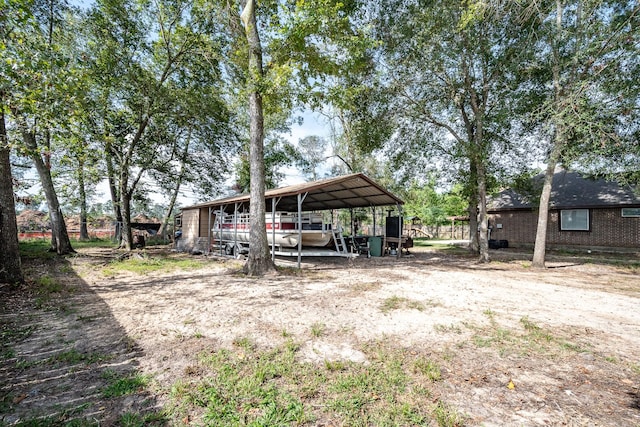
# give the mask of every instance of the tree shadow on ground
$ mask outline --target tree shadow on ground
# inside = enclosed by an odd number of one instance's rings
[[[0,425],[120,425],[125,419],[138,425],[161,425],[166,423],[155,397],[144,389],[147,381],[139,371],[138,361],[143,352],[114,317],[109,307],[74,271],[68,259],[57,257],[22,257],[28,283],[18,287],[0,283],[0,332],[2,336],[0,351]]]

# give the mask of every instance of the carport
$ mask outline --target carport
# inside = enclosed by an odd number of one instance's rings
[[[268,215],[269,211],[275,219],[276,210],[290,212],[298,212],[298,234],[302,234],[302,212],[317,211],[363,208],[371,208],[373,215],[373,225],[375,231],[376,221],[376,208],[386,206],[394,206],[398,211],[401,218],[403,201],[393,194],[362,173],[357,173],[294,185],[266,191],[265,196],[265,210]],[[190,210],[208,210],[207,225],[208,248],[211,248],[213,236],[211,220],[212,216],[218,215],[231,214],[237,217],[240,212],[247,212],[250,204],[250,198],[249,194],[244,194],[183,208],[181,215]],[[298,267],[301,263],[302,251],[302,239],[299,237],[297,251]],[[398,221],[398,236],[402,236],[402,221]],[[275,239],[272,239],[272,257],[275,258]],[[223,249],[220,244],[221,254]]]

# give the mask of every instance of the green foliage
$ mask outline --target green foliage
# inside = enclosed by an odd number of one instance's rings
[[[301,162],[301,155],[294,145],[282,139],[275,138],[267,141],[264,148],[265,184],[267,189],[276,188],[284,176],[280,169],[286,166],[290,166],[297,162]],[[248,193],[250,188],[250,181],[251,175],[250,170],[249,151],[241,154],[239,160],[235,166],[236,181],[233,189],[240,193]]]
[[[453,216],[464,216],[466,213],[467,203],[460,186],[456,186],[453,190],[446,193],[439,193],[436,189],[436,179],[430,179],[424,185],[420,185],[418,180],[413,180],[409,188],[403,196],[405,201],[404,211],[405,215],[409,217],[414,216],[420,218],[423,224],[430,225],[442,225],[451,222],[447,218]]]

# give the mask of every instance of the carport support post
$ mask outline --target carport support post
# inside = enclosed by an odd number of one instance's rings
[[[402,206],[399,204],[397,204],[398,214],[398,241],[399,239],[398,246],[398,252],[397,256],[399,259],[402,255],[402,233],[403,229]]]
[[[298,246],[297,265],[299,270],[301,267],[301,261],[302,239],[302,204],[308,193],[305,193],[303,196],[300,192],[297,196],[298,214]]]
[[[233,255],[235,256],[239,255],[235,253],[238,247],[237,241],[238,227],[238,207],[239,203],[235,203],[234,206],[234,238]]]
[[[273,198],[271,199],[272,203],[272,236],[271,253],[272,261],[275,262],[275,241],[276,243],[275,234],[276,234],[275,227],[276,207],[280,200],[280,198]]]
[[[219,237],[219,241],[220,255],[222,256],[224,252],[222,251],[224,250],[223,245],[222,239],[223,235],[223,223],[224,207],[225,206],[221,205],[219,215],[220,215],[219,220],[219,226],[220,230]]]
[[[351,208],[349,209],[350,215],[350,233],[353,238],[355,234],[354,231],[354,223],[353,208]]]
[[[373,217],[373,231],[372,235],[375,236],[376,234],[376,208],[377,207],[373,206],[370,208],[372,209]]]
[[[206,252],[205,252],[207,256],[210,255],[211,251],[212,241],[211,218],[212,212],[212,208],[210,205],[208,208],[208,216],[207,227],[208,233],[207,231],[208,243],[207,247]],[[199,232],[198,235],[199,237]]]

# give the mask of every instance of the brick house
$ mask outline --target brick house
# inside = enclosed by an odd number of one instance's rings
[[[634,192],[632,188],[602,179],[592,179],[576,173],[557,168],[553,181],[547,231],[547,248],[564,248],[640,250],[640,195]],[[507,241],[509,246],[518,247],[530,247],[534,246],[538,215],[537,205],[543,178],[539,175],[533,181],[529,192],[522,190],[507,189],[492,197],[488,206],[490,235],[490,239]]]

